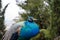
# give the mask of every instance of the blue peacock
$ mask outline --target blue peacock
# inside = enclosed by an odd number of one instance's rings
[[[22,27],[20,33],[18,40],[28,40],[32,37],[33,37],[39,33],[39,29],[40,30],[38,25],[33,21],[33,17],[29,17],[28,20],[23,22],[24,25]]]
[[[10,40],[11,37],[13,33],[15,33],[18,27],[20,27],[20,31],[19,36],[17,40],[30,40],[30,38],[31,38],[38,34],[40,29],[39,30],[39,26],[33,21],[33,17],[27,17],[29,18],[25,21],[21,22],[19,22],[11,26],[9,30],[8,29],[3,37],[3,40]]]

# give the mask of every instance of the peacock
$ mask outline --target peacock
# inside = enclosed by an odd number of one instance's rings
[[[40,29],[39,30],[39,26],[33,21],[33,17],[29,17],[28,20],[23,23],[24,24],[21,29],[20,32],[20,34],[18,40],[28,40],[38,34]]]
[[[20,26],[20,33],[19,33],[19,36],[17,40],[30,40],[30,38],[34,37],[34,36],[36,36],[40,31],[39,30],[41,30],[39,29],[39,25],[36,24],[33,20],[33,17],[29,17],[26,21],[23,21],[23,22],[19,22],[15,24],[13,26],[11,26],[11,28],[9,29],[9,31],[6,32],[6,35],[8,35],[8,37],[5,38],[4,40],[7,40],[6,38],[10,39],[12,34],[14,33],[18,27]],[[9,33],[9,34],[8,34]],[[10,37],[9,37],[10,36]]]

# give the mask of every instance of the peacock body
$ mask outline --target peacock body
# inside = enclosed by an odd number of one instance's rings
[[[20,34],[18,40],[28,40],[32,37],[38,34],[39,32],[39,26],[34,22],[25,21],[23,24],[24,24],[21,29],[20,32]]]

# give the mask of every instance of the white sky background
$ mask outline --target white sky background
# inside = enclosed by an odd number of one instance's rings
[[[12,20],[19,16],[18,12],[19,13],[24,13],[25,11],[25,10],[15,4],[20,3],[21,4],[25,2],[25,0],[17,0],[19,2],[16,2],[16,0],[6,0],[2,0],[2,10],[9,2],[9,4],[6,10],[5,11],[5,16],[4,14],[5,18],[5,25],[8,27],[5,29],[9,29],[12,24],[14,23],[16,23]]]
[[[12,20],[19,16],[18,12],[19,13],[22,13],[27,12],[23,9],[21,9],[23,8],[16,5],[17,4],[21,4],[21,6],[23,2],[23,4],[27,4],[24,2],[27,0],[2,0],[2,10],[9,2],[9,4],[6,10],[5,11],[5,16],[4,14],[5,18],[5,25],[8,27],[6,29],[8,30],[13,23],[16,23]],[[48,6],[49,4],[48,3],[44,1],[44,4]],[[17,2],[16,3],[16,1],[17,1]]]

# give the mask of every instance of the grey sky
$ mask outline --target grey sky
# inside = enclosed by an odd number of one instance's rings
[[[4,19],[5,23],[5,24],[7,27],[8,28],[14,23],[13,19],[14,19],[20,15],[17,13],[22,13],[26,12],[23,8],[16,5],[17,4],[23,5],[21,4],[24,3],[25,5],[24,1],[25,3],[25,0],[2,0],[2,10],[9,2],[9,4],[6,10],[5,11],[5,16],[4,14],[5,18],[5,21]]]

